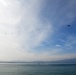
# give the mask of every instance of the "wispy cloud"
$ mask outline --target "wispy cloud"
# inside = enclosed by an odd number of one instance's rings
[[[76,37],[70,35],[70,37],[69,35],[67,39],[66,46],[68,46],[69,47],[74,45],[75,43],[76,45]]]
[[[74,6],[75,8],[75,3],[71,0],[64,1],[65,6],[63,5],[62,4],[61,0],[56,0],[56,2],[53,2],[53,0],[48,0],[49,2],[47,6],[47,0],[46,2],[42,0],[32,0],[34,1],[26,0],[21,0],[23,1],[17,0],[0,0],[0,47],[0,60],[22,60],[26,61],[39,60],[51,60],[62,59],[66,58],[75,57],[75,54],[69,54],[57,55],[63,51],[62,47],[63,46],[58,43],[57,45],[56,43],[54,48],[49,48],[49,51],[45,46],[46,50],[44,50],[40,53],[36,53],[38,52],[38,49],[35,48],[38,48],[43,45],[44,42],[51,42],[47,39],[50,38],[50,40],[52,40],[51,37],[53,34],[57,34],[56,30],[57,30],[62,27],[64,26],[62,25],[68,24],[73,21],[74,17],[75,19],[75,13],[73,12],[76,12]],[[44,17],[48,15],[50,16],[48,17]],[[47,8],[49,9],[45,10],[43,10]],[[73,43],[72,41],[71,46]],[[66,40],[61,40],[64,41]],[[49,4],[50,3],[52,4]],[[45,13],[47,14],[44,14]],[[42,15],[43,14],[45,15]]]
[[[51,30],[52,32],[51,25],[50,26],[48,22],[42,22],[39,17],[40,10],[41,4],[39,4],[43,1],[36,0],[36,1],[34,0],[33,2],[28,0],[29,1],[23,1],[20,3],[21,2],[17,0],[15,1],[5,0],[0,2],[4,5],[0,5],[1,6],[0,8],[1,8],[0,12],[1,10],[0,14],[1,18],[0,16],[0,32],[1,30],[0,39],[1,42],[0,43],[1,48],[0,46],[0,60],[14,60],[19,58],[27,60],[28,59],[24,59],[27,58],[31,60],[31,55],[32,57],[33,59],[34,55],[33,53],[29,54],[31,53],[29,51],[33,50],[33,48],[38,46],[47,38],[49,34],[48,34]],[[6,3],[7,5],[7,6],[5,5]],[[16,4],[19,3],[21,4]],[[15,56],[17,57],[14,57]]]

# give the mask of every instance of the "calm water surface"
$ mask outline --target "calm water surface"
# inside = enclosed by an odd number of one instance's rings
[[[0,64],[0,75],[76,75],[76,65],[69,65],[71,64],[67,65],[68,64],[62,65],[57,64],[53,65],[52,64],[50,65],[33,65],[19,64]]]

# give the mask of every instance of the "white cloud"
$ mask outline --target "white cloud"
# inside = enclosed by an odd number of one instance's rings
[[[32,52],[31,54],[30,51],[34,49],[32,48],[39,46],[48,36],[49,31],[50,33],[50,28],[52,32],[51,26],[52,25],[50,25],[46,22],[41,22],[40,18],[39,17],[39,13],[41,9],[40,10],[41,4],[39,3],[43,2],[38,0],[31,1],[27,0],[29,1],[22,1],[20,4],[20,1],[16,0],[17,1],[9,0],[0,0],[0,5],[1,3],[0,8],[0,47],[1,45],[0,50],[0,60],[29,60],[30,58],[30,61],[32,57],[32,60],[35,56],[33,55],[36,55]],[[24,3],[24,7],[23,5]],[[24,45],[24,49],[23,47]]]
[[[45,40],[48,36],[49,34],[47,33],[52,32],[52,28],[51,24],[50,24],[47,22],[42,22],[39,15],[41,9],[40,8],[40,1],[35,1],[33,4],[33,2],[26,4],[30,6],[29,7],[25,5],[26,10],[25,8],[23,12],[24,12],[22,19],[22,22],[21,20],[19,27],[18,25],[18,29],[20,32],[19,36],[21,40],[21,44],[22,42],[26,50],[29,50],[29,48],[32,49],[33,47],[37,47],[38,46],[44,41],[45,41]]]
[[[61,47],[61,45],[57,44],[58,45],[54,45],[57,47]]]
[[[27,61],[38,60],[54,60],[62,58],[66,57],[63,55],[61,58],[61,54],[60,56],[58,55],[54,55],[57,53],[61,51],[62,50],[54,50],[49,52],[49,51],[38,54],[35,53],[34,50],[35,52],[34,48],[39,46],[42,45],[42,42],[46,41],[47,38],[53,34],[53,31],[52,24],[51,24],[47,21],[42,21],[42,19],[40,15],[42,9],[44,5],[43,0],[32,0],[34,1],[27,0],[23,1],[25,0],[19,1],[21,0],[0,0],[0,60],[23,60]],[[58,47],[59,47],[59,45],[55,45]],[[67,58],[67,55],[66,56]]]

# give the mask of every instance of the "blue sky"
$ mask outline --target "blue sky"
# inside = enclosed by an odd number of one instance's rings
[[[76,7],[76,0],[0,0],[0,61],[18,61],[34,61],[38,60],[47,61],[59,60],[66,59],[76,58]],[[66,26],[69,25],[70,25],[70,27]]]

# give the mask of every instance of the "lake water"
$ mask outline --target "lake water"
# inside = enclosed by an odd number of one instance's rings
[[[66,64],[62,64],[60,65],[61,64],[56,64],[52,65],[54,64],[48,65],[39,65],[29,64],[31,65],[23,64],[0,64],[0,75],[76,75],[76,65],[72,64],[73,65],[69,64],[70,65]]]

